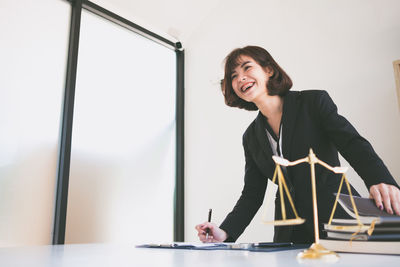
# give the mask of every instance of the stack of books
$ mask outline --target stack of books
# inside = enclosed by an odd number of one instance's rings
[[[350,195],[340,194],[338,201],[343,208],[353,219],[333,219],[331,224],[324,224],[324,229],[327,234],[327,239],[321,239],[320,242],[325,248],[336,251],[365,253],[388,254],[400,254],[400,216],[392,215],[378,209],[372,199],[357,197],[353,197],[363,227],[359,227],[355,212],[351,203]]]

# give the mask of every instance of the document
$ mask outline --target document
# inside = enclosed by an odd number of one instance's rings
[[[148,248],[171,248],[180,249],[178,248],[187,249],[212,249],[223,248],[227,248],[229,247],[229,243],[198,243],[178,242],[175,242],[171,243],[149,244],[139,245],[135,247]]]
[[[174,243],[158,244],[147,244],[135,246],[138,248],[155,248],[178,249],[183,249],[206,250],[244,250],[258,252],[267,252],[274,251],[295,249],[304,248],[308,246],[300,245],[295,245],[291,242],[287,243],[275,243],[271,242],[251,243],[204,243],[172,242]]]

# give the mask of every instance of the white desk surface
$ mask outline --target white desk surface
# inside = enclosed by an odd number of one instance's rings
[[[373,255],[340,253],[340,259],[335,263],[325,263],[317,260],[300,263],[296,260],[296,254],[302,250],[297,250],[274,252],[257,252],[220,250],[208,251],[195,250],[167,249],[136,248],[132,245],[98,244],[79,244],[73,245],[41,246],[29,247],[0,248],[0,267],[13,266],[11,267],[22,266],[26,267],[33,266],[41,267],[54,266],[74,267],[87,266],[112,266],[169,267],[174,266],[197,267],[201,266],[212,267],[233,267],[237,266],[266,267],[282,266],[286,267],[299,266],[333,266],[338,267],[349,266],[354,267],[359,266],[363,267],[370,266],[389,267],[400,266],[400,256]]]

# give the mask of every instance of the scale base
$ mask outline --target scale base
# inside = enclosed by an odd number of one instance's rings
[[[277,226],[295,225],[302,224],[305,222],[305,219],[299,218],[296,218],[292,219],[277,220],[271,221],[263,221],[264,224],[269,224]]]
[[[328,250],[320,244],[313,243],[310,247],[297,255],[297,258],[300,262],[304,260],[313,259],[319,259],[328,262],[336,262],[339,258],[339,257],[335,252]]]

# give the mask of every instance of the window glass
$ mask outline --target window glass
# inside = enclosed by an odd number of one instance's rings
[[[82,14],[72,140],[70,179],[67,214],[66,243],[109,242],[120,242],[173,241],[173,198],[175,179],[175,171],[176,135],[175,130],[176,64],[175,52],[83,9]]]

